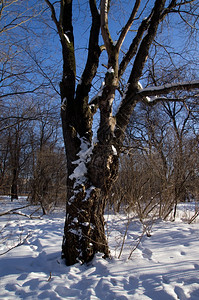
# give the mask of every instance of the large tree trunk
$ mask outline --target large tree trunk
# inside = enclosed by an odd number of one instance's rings
[[[82,171],[77,169],[84,163],[79,158],[79,164],[74,171],[68,178],[68,184],[72,187],[68,192],[68,198],[66,210],[66,217],[62,250],[62,257],[65,258],[66,264],[69,265],[79,262],[83,263],[91,260],[95,253],[99,252],[103,253],[105,258],[109,256],[109,250],[106,238],[104,226],[104,213],[107,201],[108,192],[113,182],[117,176],[118,170],[118,156],[113,146],[106,146],[98,143],[94,148],[88,159],[88,164],[86,162],[84,171],[81,176],[75,177],[77,175]],[[84,153],[81,152],[85,161],[85,152],[89,153],[88,148]]]
[[[67,184],[68,196],[67,194],[66,217],[62,250],[62,257],[66,259],[66,264],[70,265],[79,261],[84,262],[90,261],[96,252],[102,252],[105,256],[109,256],[109,251],[106,239],[104,225],[104,212],[106,204],[108,191],[117,173],[118,167],[118,156],[114,153],[110,139],[113,139],[113,135],[110,129],[110,125],[112,113],[112,103],[116,86],[113,74],[107,72],[106,83],[110,86],[107,90],[103,92],[103,100],[99,106],[101,111],[103,111],[103,118],[100,119],[100,127],[98,131],[98,143],[92,146],[92,130],[93,114],[91,106],[89,104],[89,93],[92,85],[92,81],[97,71],[101,49],[98,44],[99,33],[100,29],[100,16],[95,1],[89,1],[92,18],[92,23],[89,42],[89,50],[86,65],[80,81],[78,85],[75,84],[76,74],[73,31],[72,24],[72,1],[68,1],[66,6],[62,1],[61,14],[63,14],[62,25],[57,27],[61,38],[63,57],[63,77],[60,85],[62,104],[62,124],[67,160],[68,179]]]
[[[62,257],[65,258],[66,264],[69,265],[79,262],[83,263],[91,260],[96,252],[104,253],[107,258],[109,255],[109,251],[104,230],[104,211],[106,200],[106,195],[102,194],[101,190],[96,188],[93,190],[91,186],[84,190],[78,191],[77,192],[72,200],[67,203],[67,211],[65,224],[64,231],[64,236],[62,248]]]

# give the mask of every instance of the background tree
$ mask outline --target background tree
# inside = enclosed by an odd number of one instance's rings
[[[131,211],[135,211],[142,218],[148,216],[148,213],[152,208],[154,216],[165,219],[173,209],[173,215],[175,218],[176,208],[177,204],[181,201],[197,200],[198,196],[195,188],[198,177],[195,171],[196,158],[198,151],[196,151],[197,143],[197,138],[195,135],[196,126],[194,116],[195,112],[190,110],[181,102],[169,103],[162,102],[153,107],[146,106],[142,104],[138,105],[134,111],[127,129],[126,136],[122,158],[120,161],[120,168],[119,177],[113,187],[111,194],[111,203],[116,211],[120,209]],[[168,109],[175,113],[172,119]],[[187,98],[187,105],[189,101]]]
[[[80,13],[89,5],[91,16],[89,17],[90,29],[87,56],[84,68],[82,72],[80,81],[76,84],[77,70],[79,73],[78,62],[75,56],[75,36],[73,27],[81,18],[75,23],[75,13],[73,9],[77,3],[71,0],[67,1],[61,0],[60,7],[48,0],[44,0],[49,8],[59,36],[62,48],[63,66],[63,74],[60,86],[62,108],[61,111],[63,132],[67,159],[68,176],[67,185],[68,189],[67,208],[63,242],[62,255],[65,259],[67,264],[73,264],[78,261],[85,262],[91,260],[96,252],[101,252],[108,256],[109,252],[104,230],[104,223],[103,214],[107,202],[108,192],[118,175],[119,157],[123,143],[126,129],[133,111],[138,102],[142,101],[151,105],[159,101],[164,95],[176,90],[190,90],[199,87],[198,81],[193,82],[173,83],[162,86],[143,88],[140,83],[144,76],[147,67],[146,62],[156,38],[160,36],[165,44],[165,36],[169,23],[169,15],[175,16],[175,20],[184,21],[189,36],[189,27],[192,31],[197,27],[198,11],[198,1],[157,0],[144,2],[140,0],[133,1],[127,5],[131,10],[130,16],[119,26],[117,22],[119,11],[112,2],[105,0],[98,1],[90,0],[80,7]],[[97,139],[93,140],[93,117],[97,110],[99,114],[99,122],[97,130]],[[100,89],[99,82],[102,70],[99,63],[101,58],[106,70]],[[119,98],[120,104],[117,111],[113,115],[114,100]],[[114,20],[108,25],[108,13],[114,15]],[[98,90],[96,97],[89,99],[95,88]],[[123,95],[119,97],[118,90]],[[59,9],[59,18],[56,16]],[[172,100],[172,94],[168,99]]]
[[[60,141],[61,131],[60,119],[57,108],[45,99],[38,98],[38,104],[35,99],[31,101],[28,97],[24,103],[24,97],[20,100],[17,96],[14,104],[2,111],[1,125],[3,129],[0,133],[2,138],[0,146],[1,156],[0,155],[1,163],[1,192],[11,195],[11,199],[17,199],[19,194],[29,195],[29,199],[35,203],[41,203],[43,207],[60,202],[61,194],[64,199],[66,187],[65,183],[66,172],[65,159],[63,155],[63,145]],[[45,196],[42,192],[42,186],[45,186]]]
[[[50,112],[49,108],[45,110],[43,106],[42,108],[46,112],[42,114],[40,118],[36,123],[32,133],[31,143],[32,153],[31,157],[32,159],[32,170],[30,182],[30,191],[29,198],[32,203],[40,203],[42,207],[44,215],[50,210],[51,206],[61,202],[65,198],[66,190],[66,171],[65,158],[63,154],[63,148],[62,144],[59,144],[58,140],[60,140],[59,119],[54,111]]]
[[[46,55],[47,50],[43,46],[43,42],[49,50],[48,37],[42,36],[46,29],[42,19],[42,14],[44,10],[44,5],[39,1],[2,0],[0,6],[0,43],[1,47],[0,62],[0,134],[2,138],[0,147],[1,153],[1,188],[4,193],[11,194],[11,198],[13,199],[18,197],[17,187],[21,193],[26,193],[30,192],[30,181],[33,176],[33,158],[38,137],[36,133],[39,129],[38,125],[43,118],[48,118],[48,123],[52,122],[52,118],[56,118],[54,130],[58,132],[59,106],[56,102],[56,97],[58,92],[54,81],[58,82],[57,78],[58,74],[56,65],[59,58],[50,58],[51,64],[49,64]],[[57,151],[59,152],[62,146],[59,144]],[[30,140],[34,136],[34,140]]]
[[[30,121],[29,117],[30,111],[26,109],[30,109],[27,100],[26,105],[22,106],[23,102],[18,99],[16,99],[14,107],[4,106],[4,110],[2,112],[0,122],[2,129],[0,133],[2,137],[1,144],[1,156],[3,169],[2,170],[1,184],[5,187],[5,192],[11,195],[11,200],[18,198],[18,192],[19,176],[29,155],[30,155],[28,131],[30,127]]]
[[[29,44],[28,40],[31,29],[30,24],[32,19],[37,17],[41,12],[42,7],[38,5],[38,0],[34,4],[30,1],[8,0],[2,0],[0,6],[0,44],[2,50],[0,56],[0,85],[1,91],[0,100],[3,104],[4,97],[11,97],[14,95],[21,95],[32,92],[38,89],[42,84],[35,81],[33,73],[34,67],[26,52],[29,48]]]

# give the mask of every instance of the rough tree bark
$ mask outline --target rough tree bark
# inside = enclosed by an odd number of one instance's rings
[[[113,42],[108,25],[108,14],[111,2],[107,0],[100,0],[100,14],[95,0],[89,1],[92,18],[87,61],[79,83],[76,87],[76,63],[74,47],[74,38],[72,20],[72,0],[61,0],[59,21],[56,16],[55,8],[49,0],[45,0],[51,11],[52,18],[56,26],[61,41],[63,58],[63,76],[60,84],[61,98],[61,112],[63,132],[67,159],[68,175],[67,185],[68,189],[64,235],[62,247],[62,255],[68,266],[77,262],[89,262],[97,252],[103,253],[105,257],[110,256],[104,228],[104,211],[106,206],[108,193],[118,173],[119,159],[125,131],[134,108],[138,101],[144,101],[152,106],[152,101],[146,96],[156,96],[155,102],[159,101],[157,97],[173,90],[183,88],[188,90],[192,87],[189,82],[182,85],[166,86],[162,89],[141,89],[139,82],[153,41],[157,33],[158,27],[167,14],[178,10],[180,6],[189,1],[178,1],[170,0],[168,7],[165,0],[156,0],[150,13],[145,17],[136,30],[134,38],[130,44],[128,50],[119,63],[122,45],[129,30],[132,26],[136,18],[141,4],[141,0],[135,0],[131,15],[121,31],[117,42]],[[102,89],[93,100],[89,102],[89,93],[98,68],[100,55],[104,48],[108,57],[107,68]],[[115,93],[119,86],[119,81],[126,70],[131,61],[133,65],[120,106],[115,116],[112,111]],[[92,130],[93,116],[98,108],[101,116],[97,133],[97,139],[94,143]],[[103,48],[99,46],[100,28],[104,44]],[[198,81],[193,88],[199,88]]]

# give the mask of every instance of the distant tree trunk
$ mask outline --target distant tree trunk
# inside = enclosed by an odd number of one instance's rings
[[[17,125],[15,132],[14,137],[11,137],[9,134],[9,143],[11,162],[11,201],[15,200],[13,199],[18,199],[18,189],[17,184],[18,186],[19,167],[20,146],[20,139],[19,126]],[[14,138],[14,142],[13,144],[13,140]]]
[[[17,184],[18,180],[18,172],[16,168],[14,168],[12,172],[12,177],[11,192],[11,201],[15,200],[13,199],[18,199],[18,188]]]

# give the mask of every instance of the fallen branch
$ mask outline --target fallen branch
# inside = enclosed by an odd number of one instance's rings
[[[40,207],[35,210],[34,212],[29,215],[19,212],[16,211],[19,210],[20,210],[28,207],[32,205],[29,204],[28,205],[21,207],[13,209],[10,210],[2,213],[0,213],[0,217],[6,215],[8,215],[13,214],[22,216],[26,217],[30,219],[36,219],[41,217],[39,216],[40,217],[35,217],[32,215],[40,209]]]
[[[18,210],[26,208],[30,206],[30,204],[28,204],[28,205],[17,208],[12,209],[8,211],[1,213],[0,212],[0,217],[4,215],[10,214]]]
[[[9,252],[15,248],[16,248],[22,245],[26,242],[30,235],[30,234],[31,233],[27,234],[25,238],[21,241],[21,239],[19,243],[13,246],[4,252],[2,253],[0,253],[0,256],[4,255]]]

